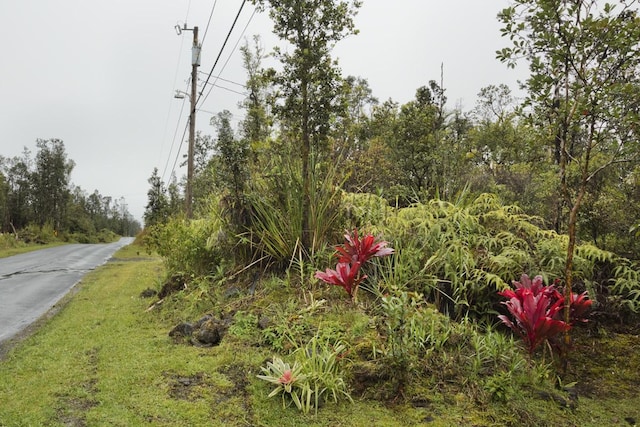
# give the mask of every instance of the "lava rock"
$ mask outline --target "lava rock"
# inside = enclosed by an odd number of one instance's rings
[[[202,323],[199,329],[195,330],[193,334],[192,342],[194,345],[207,347],[219,345],[228,327],[228,323],[218,319],[211,318]]]
[[[157,295],[157,291],[153,289],[149,288],[148,288],[141,292],[140,297],[143,298],[149,298],[153,297]]]
[[[270,318],[266,316],[261,316],[258,321],[258,328],[262,330],[267,329],[270,325],[271,327],[272,322]]]
[[[181,323],[176,326],[169,332],[169,336],[174,338],[181,337],[186,337],[191,336],[194,330],[194,326],[189,323],[183,322],[185,323]]]

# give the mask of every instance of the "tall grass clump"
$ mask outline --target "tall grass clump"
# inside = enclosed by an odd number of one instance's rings
[[[247,231],[242,238],[254,248],[254,258],[260,258],[266,255],[276,264],[284,265],[296,256],[302,240],[303,208],[303,193],[300,166],[296,163],[282,163],[273,168],[273,173],[255,183],[253,190],[246,196],[251,217]],[[341,191],[336,182],[337,176],[334,166],[325,170],[317,166],[311,182],[311,200],[308,224],[311,228],[311,247],[303,249],[309,256],[324,248],[326,242],[331,240],[338,230]]]

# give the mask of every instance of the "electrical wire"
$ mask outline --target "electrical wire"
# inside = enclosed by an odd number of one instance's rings
[[[173,175],[180,153],[182,145],[184,141],[189,125],[189,119],[186,124],[183,133],[179,147],[174,162],[170,176]]]
[[[221,69],[209,90],[202,103],[203,105],[206,100],[215,86],[219,87],[221,86],[216,85],[217,80],[222,78],[219,77],[223,72],[230,60],[238,46],[240,42],[251,22],[256,12],[255,8],[254,10],[242,31],[231,52],[227,58]],[[207,81],[201,90],[204,91],[206,87]],[[246,88],[243,84],[242,86]]]
[[[246,2],[246,0],[243,0],[241,5],[229,31],[218,54],[214,63],[209,73],[202,90],[200,92],[196,100],[195,105],[197,105],[200,100],[208,82],[217,64],[228,41]]]
[[[182,103],[177,124],[176,125],[170,150],[167,156],[167,160],[164,167],[161,177],[163,181],[166,173],[169,162],[171,158],[171,154],[173,151],[173,147],[174,147],[180,123],[180,119],[183,117],[183,113],[186,101],[186,97]],[[180,150],[182,146],[182,142],[184,139],[184,134],[177,152],[177,156],[179,156]],[[174,163],[174,168],[172,168],[171,174],[174,172],[175,162]],[[188,121],[187,124],[188,126]]]
[[[199,94],[194,105],[197,105],[201,98],[207,86],[215,68],[218,63],[226,45],[233,31],[246,2],[246,0],[243,1],[236,15],[229,31],[221,47],[219,52]],[[186,134],[191,116],[190,114],[179,145],[171,172],[173,175]],[[213,87],[216,86],[242,95],[246,94],[234,90],[216,85],[214,80],[210,89],[203,101],[204,102],[209,95]],[[212,8],[212,9],[203,38],[204,41],[217,1]],[[242,32],[240,39],[244,34],[256,11],[254,11]],[[163,181],[168,163],[171,156],[169,155],[162,176]],[[179,127],[179,120],[178,122],[174,136],[174,144],[178,129]],[[234,46],[232,53],[233,54],[239,43],[240,38]],[[223,71],[226,66],[231,56],[230,56],[223,66]],[[185,103],[184,100],[180,115],[182,117],[182,110],[184,107]],[[231,83],[239,85],[244,87],[244,85],[229,81]],[[198,107],[193,107],[197,111]],[[219,75],[216,80],[220,79]]]
[[[220,77],[220,75],[215,76],[216,80],[222,80],[222,81],[236,85],[246,89],[246,85],[227,79]],[[203,74],[207,74],[208,73],[199,71],[199,73]]]
[[[208,31],[212,18],[213,14],[217,4],[217,0],[215,0],[213,6],[205,29],[204,34],[200,43],[202,45],[203,45],[207,35]]]

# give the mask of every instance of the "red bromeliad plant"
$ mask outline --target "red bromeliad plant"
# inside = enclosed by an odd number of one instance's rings
[[[353,234],[348,233],[344,235],[346,241],[343,245],[339,245],[335,247],[338,253],[336,254],[339,258],[338,262],[343,263],[359,262],[361,266],[373,257],[380,257],[392,254],[395,250],[386,247],[389,242],[383,241],[375,242],[375,237],[370,234],[366,235],[360,239],[358,235],[358,230],[354,229]]]
[[[506,315],[499,315],[499,319],[522,337],[531,355],[537,346],[558,334],[571,328],[572,323],[568,324],[561,319],[563,307],[565,303],[563,295],[556,289],[555,284],[547,286],[543,285],[542,276],[537,276],[532,280],[524,273],[519,282],[513,281],[516,290],[508,289],[497,294],[509,299],[504,303],[515,320],[515,324]],[[571,295],[571,317],[573,321],[587,322],[583,317],[593,301],[586,299],[587,293]]]
[[[343,287],[351,298],[355,298],[355,293],[360,282],[366,278],[366,275],[360,276],[360,262],[355,262],[352,264],[341,262],[339,262],[334,270],[327,268],[324,273],[320,271],[316,272],[315,277],[329,284],[337,285]]]
[[[335,271],[327,268],[325,272],[317,271],[315,277],[327,283],[343,287],[351,298],[355,299],[358,286],[367,276],[365,275],[360,275],[360,267],[372,258],[386,256],[391,254],[395,251],[387,246],[388,242],[384,241],[380,241],[376,242],[374,235],[368,234],[360,238],[356,228],[352,234],[348,233],[344,235],[345,239],[345,244],[336,246],[338,261]]]

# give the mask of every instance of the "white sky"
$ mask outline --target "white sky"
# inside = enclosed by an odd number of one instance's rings
[[[168,181],[186,124],[189,101],[180,115],[182,101],[173,97],[175,89],[186,90],[190,72],[192,33],[177,35],[173,26],[187,22],[189,27],[197,25],[202,39],[215,0],[117,0],[101,1],[79,0],[1,0],[0,8],[0,155],[7,157],[19,156],[25,146],[35,154],[35,139],[59,138],[64,141],[67,154],[76,163],[71,181],[90,193],[96,189],[103,195],[126,199],[129,211],[140,221],[147,201],[148,180],[154,167],[165,173],[164,180]],[[466,111],[474,107],[478,90],[490,84],[506,83],[516,92],[518,79],[526,78],[526,65],[512,71],[495,59],[495,51],[509,44],[500,37],[497,14],[510,0],[365,0],[354,22],[361,33],[339,42],[334,52],[345,75],[361,76],[368,80],[374,94],[381,102],[389,98],[404,104],[412,99],[416,89],[432,80],[440,81],[440,65],[444,63],[444,81],[449,109],[459,105]],[[266,13],[252,15],[254,7],[247,2],[213,75],[239,83],[246,81],[239,50],[231,50],[238,41],[259,34],[267,51],[278,41],[271,33],[271,24]],[[201,71],[208,75],[242,0],[218,0],[203,46]],[[228,108],[240,119],[242,112],[236,109],[242,95],[215,88],[200,107],[196,128],[206,134],[214,133],[208,121],[213,114]],[[241,86],[220,81],[220,85],[242,92]],[[181,153],[186,153],[186,142],[182,144]],[[177,169],[178,178],[186,172]]]

